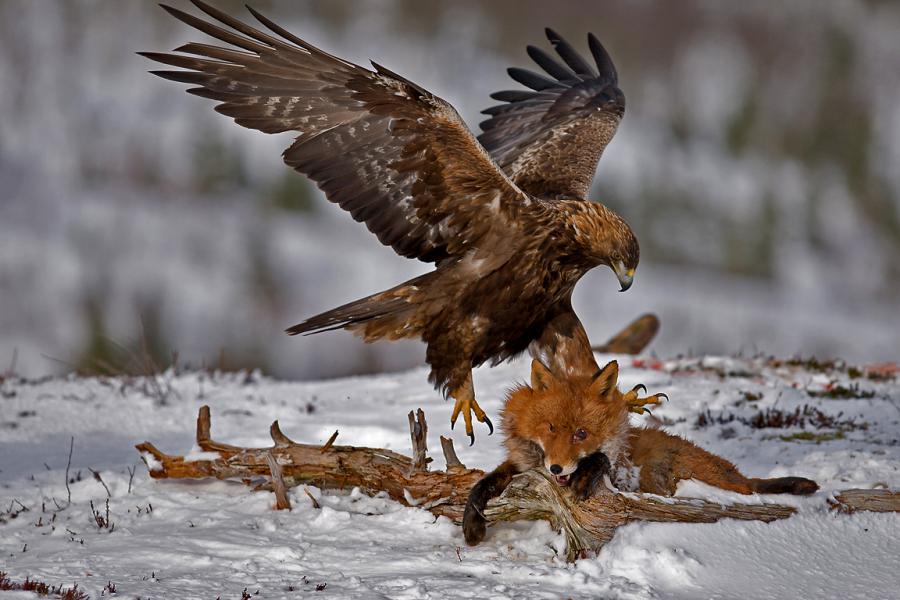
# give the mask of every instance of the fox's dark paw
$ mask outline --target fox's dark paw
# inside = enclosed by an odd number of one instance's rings
[[[757,480],[753,490],[759,493],[781,494],[810,495],[817,491],[819,487],[815,481],[800,477],[783,477],[779,478]]]
[[[784,479],[790,480],[789,481],[791,489],[790,493],[797,495],[809,495],[815,493],[819,488],[818,484],[812,480],[800,477],[789,477]]]
[[[471,546],[477,545],[484,539],[486,532],[486,520],[478,509],[469,501],[465,508],[463,522],[463,530],[466,543]]]
[[[571,476],[569,485],[574,495],[579,499],[584,500],[594,495],[597,491],[603,487],[603,477],[611,471],[611,465],[606,455],[600,452],[584,457],[580,462],[577,469]]]

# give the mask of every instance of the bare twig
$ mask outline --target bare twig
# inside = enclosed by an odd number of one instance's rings
[[[114,530],[115,524],[110,521],[109,512],[109,498],[105,502],[105,515],[95,508],[92,500],[89,502],[93,518],[95,523],[99,529],[107,529],[111,534]]]
[[[74,445],[74,436],[71,436],[70,441],[70,446],[65,474],[65,484],[67,492],[67,506],[71,504],[71,492],[69,484],[69,473],[73,451]]]
[[[111,497],[111,493],[108,487],[101,477],[99,473],[91,468],[88,469],[93,475],[94,479],[101,483],[106,491],[108,499]]]
[[[322,508],[321,507],[320,503],[318,501],[312,494],[307,487],[304,487],[304,491],[308,497],[309,497],[312,502],[313,508],[318,509]]]
[[[136,470],[136,466],[134,465],[127,467],[129,475],[128,488],[127,492],[130,496],[132,489],[132,485]]]
[[[321,448],[321,453],[327,452],[333,445],[339,434],[339,430],[335,430],[335,431]]]

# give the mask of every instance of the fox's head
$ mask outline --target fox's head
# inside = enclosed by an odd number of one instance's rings
[[[567,485],[571,474],[576,470],[580,459],[599,450],[604,452],[611,462],[615,462],[628,429],[628,417],[626,404],[617,388],[618,365],[614,360],[591,377],[573,377],[554,374],[538,360],[532,362],[531,384],[518,387],[510,393],[503,411],[503,420],[509,451],[523,440],[533,443],[540,451],[543,466],[559,485]]]

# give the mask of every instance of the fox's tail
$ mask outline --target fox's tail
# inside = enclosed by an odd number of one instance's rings
[[[354,301],[314,316],[286,330],[289,335],[311,334],[338,329],[351,329],[363,334],[366,340],[372,340],[384,337],[400,338],[415,334],[405,326],[415,307],[410,297],[411,293],[416,291],[422,277],[419,277],[382,292]]]

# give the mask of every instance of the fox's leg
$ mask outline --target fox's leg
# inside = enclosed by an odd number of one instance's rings
[[[512,462],[507,460],[480,480],[471,490],[464,510],[463,527],[464,536],[467,544],[473,546],[478,544],[484,539],[486,531],[486,519],[483,514],[489,500],[500,495],[508,485],[513,476],[521,472]]]
[[[654,429],[637,429],[633,435],[631,453],[634,464],[640,466],[640,487],[642,492],[670,495],[675,493],[678,481],[686,479],[695,479],[719,488],[743,494],[758,493],[787,493],[801,495],[811,494],[819,488],[813,480],[797,477],[789,477],[769,479],[752,479],[745,476],[729,461],[705,450],[685,439]]]
[[[455,401],[454,407],[451,418],[451,429],[455,426],[455,422],[461,412],[464,419],[466,432],[470,439],[470,445],[474,444],[475,439],[472,422],[472,416],[473,412],[478,421],[486,424],[489,429],[489,435],[494,433],[494,428],[492,423],[483,410],[476,402],[472,380],[471,370],[470,369],[463,384],[455,389],[451,390],[450,395]]]
[[[611,465],[607,456],[602,452],[599,451],[582,458],[579,462],[577,468],[571,476],[569,485],[576,497],[585,500],[594,494],[603,484],[603,476],[611,472]]]
[[[641,390],[646,393],[647,389],[643,384],[638,384],[623,396],[628,408],[629,412],[633,412],[639,414],[650,413],[649,409],[644,407],[648,405],[657,405],[661,403],[663,399],[668,400],[668,396],[663,393],[659,393],[643,397],[638,396]]]

